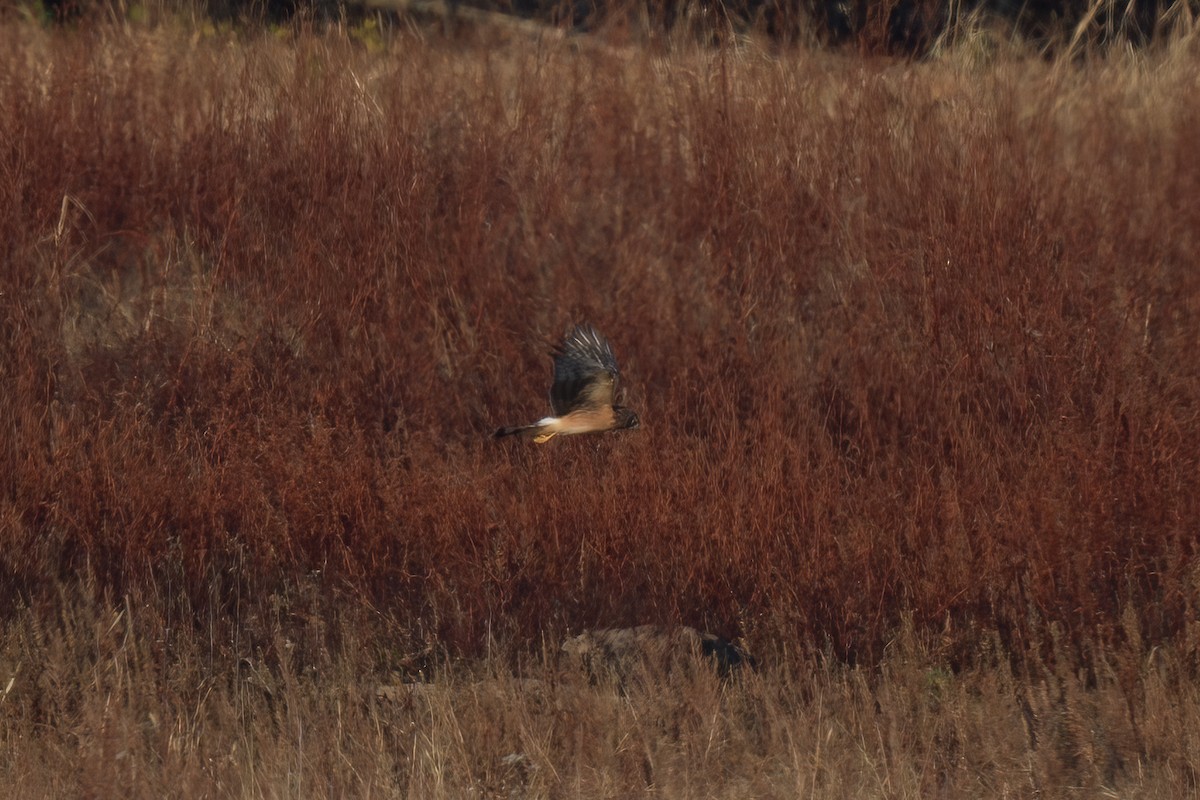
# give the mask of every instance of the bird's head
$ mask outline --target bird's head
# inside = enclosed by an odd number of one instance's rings
[[[614,413],[616,421],[616,428],[621,429],[635,429],[640,427],[640,421],[638,415],[629,408],[622,406],[614,406]]]

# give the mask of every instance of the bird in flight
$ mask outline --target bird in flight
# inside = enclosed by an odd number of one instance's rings
[[[495,434],[496,438],[514,435],[532,437],[535,443],[542,444],[557,435],[581,434],[639,427],[639,418],[631,409],[613,403],[619,371],[610,343],[590,325],[576,325],[553,351],[553,381],[550,391],[551,416],[529,425],[499,428]]]

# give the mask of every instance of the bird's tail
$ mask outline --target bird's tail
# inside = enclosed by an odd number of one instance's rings
[[[494,438],[501,438],[522,433],[528,430],[532,426],[508,426],[498,428],[494,434]]]
[[[502,427],[496,430],[493,437],[498,439],[509,436],[517,435],[527,438],[534,438],[535,442],[542,443],[553,437],[555,432],[547,430],[548,426],[545,421],[521,426]]]

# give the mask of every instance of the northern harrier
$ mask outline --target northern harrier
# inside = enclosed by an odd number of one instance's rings
[[[553,415],[530,425],[500,428],[495,434],[496,438],[517,434],[533,438],[535,443],[542,444],[557,435],[581,434],[639,427],[639,418],[633,411],[613,402],[616,383],[619,373],[617,363],[610,344],[591,325],[577,325],[553,351],[553,381],[550,391],[550,402]]]

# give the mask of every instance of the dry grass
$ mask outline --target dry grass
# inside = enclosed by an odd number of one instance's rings
[[[93,607],[88,600],[66,595],[61,616],[48,625],[36,613],[22,612],[4,631],[0,668],[16,677],[0,698],[0,769],[24,797],[538,797],[621,798],[635,796],[761,798],[828,797],[1182,797],[1195,791],[1200,701],[1193,660],[1174,648],[1137,653],[1134,682],[1117,664],[1105,664],[1091,680],[1069,668],[1047,666],[1044,678],[1032,683],[1011,670],[994,645],[983,648],[976,666],[951,673],[905,629],[875,668],[850,668],[816,657],[802,657],[721,683],[710,670],[675,673],[669,683],[653,673],[624,692],[565,667],[552,652],[443,665],[435,682],[407,682],[379,670],[376,658],[387,633],[363,618],[337,618],[352,638],[336,650],[308,650],[283,635],[277,620],[264,626],[276,636],[269,646],[234,658],[203,636],[163,627],[156,610],[131,603]]]
[[[327,796],[499,792],[497,757],[521,752],[520,780],[534,796],[619,796],[652,783],[666,794],[1019,795],[1142,786],[1149,795],[1192,787],[1197,593],[1196,529],[1200,516],[1200,313],[1197,61],[1193,44],[1082,65],[947,57],[924,65],[742,50],[641,52],[552,43],[403,38],[382,51],[351,36],[220,36],[163,27],[52,32],[13,22],[0,28],[0,454],[0,607],[11,608],[2,665],[17,675],[0,716],[6,773],[39,795],[138,794]],[[528,656],[572,629],[677,622],[744,639],[766,666],[742,686],[685,686],[647,706],[573,683],[525,692],[512,669],[552,680],[554,661]],[[549,343],[574,320],[590,319],[614,341],[641,431],[534,447],[490,441],[494,427],[542,415]],[[389,671],[430,674],[446,678],[408,703],[380,704],[368,687]]]

